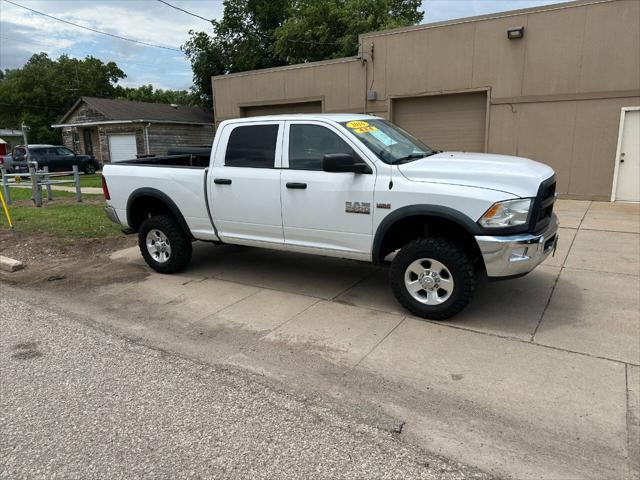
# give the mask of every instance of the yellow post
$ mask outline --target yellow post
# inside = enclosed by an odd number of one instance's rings
[[[3,192],[0,189],[0,202],[2,205],[4,212],[5,215],[9,224],[10,228],[13,229],[13,225],[11,217],[4,198]]]

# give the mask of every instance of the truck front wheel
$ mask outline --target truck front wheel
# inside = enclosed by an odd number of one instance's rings
[[[421,238],[409,242],[396,254],[390,269],[390,281],[393,292],[397,300],[412,313],[420,317],[436,320],[444,320],[450,318],[465,308],[471,299],[476,285],[476,277],[470,255],[450,241],[443,238]]]
[[[138,242],[141,253],[146,262],[151,268],[160,273],[174,273],[180,271],[189,263],[192,253],[191,241],[183,231],[177,221],[171,215],[159,215],[149,217],[142,222],[138,234]]]

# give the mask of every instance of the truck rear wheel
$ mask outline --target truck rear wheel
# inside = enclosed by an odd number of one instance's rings
[[[470,255],[450,241],[443,238],[422,238],[411,241],[398,252],[393,261],[390,270],[390,281],[393,292],[397,300],[412,313],[420,317],[436,320],[444,320],[452,317],[466,307],[473,295],[476,284],[476,277]]]
[[[180,271],[189,263],[192,253],[191,241],[184,232],[176,220],[171,215],[159,215],[149,217],[142,222],[138,234],[138,242],[141,253],[146,262],[151,268],[160,273],[174,273]]]

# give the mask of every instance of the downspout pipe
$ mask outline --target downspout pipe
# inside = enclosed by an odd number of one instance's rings
[[[145,150],[145,154],[148,155],[150,154],[149,138],[148,131],[151,125],[151,121],[144,126],[144,134]]]

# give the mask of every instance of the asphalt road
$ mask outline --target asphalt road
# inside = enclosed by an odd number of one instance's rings
[[[19,300],[0,297],[0,478],[130,478],[331,478],[423,478],[436,479],[489,478],[485,474],[411,446],[390,432],[362,419],[361,414],[331,400],[291,392],[265,378],[240,369],[199,363],[139,344],[95,327],[91,322]]]

